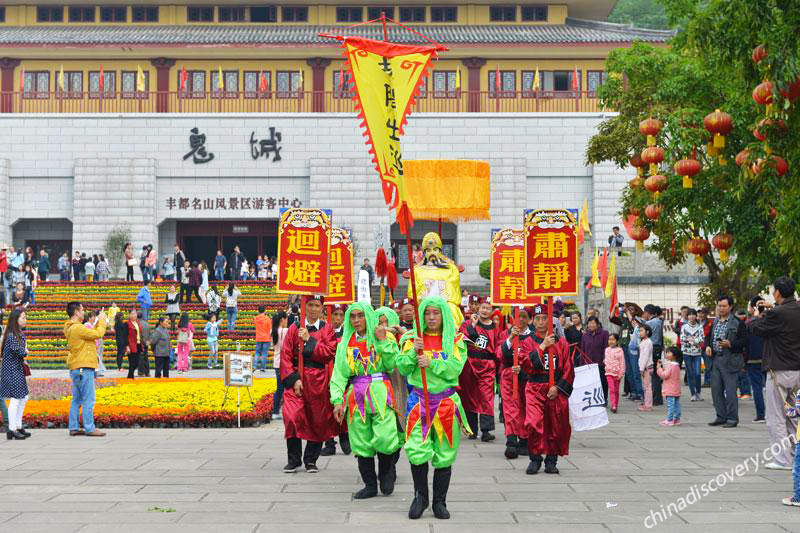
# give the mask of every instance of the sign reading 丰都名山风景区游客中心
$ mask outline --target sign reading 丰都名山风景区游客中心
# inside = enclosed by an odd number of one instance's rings
[[[275,197],[254,197],[250,196],[244,197],[240,196],[230,197],[170,197],[165,200],[165,206],[168,210],[189,211],[215,210],[220,211],[253,211],[274,210],[292,207],[297,208],[302,207],[302,202],[299,198]]]

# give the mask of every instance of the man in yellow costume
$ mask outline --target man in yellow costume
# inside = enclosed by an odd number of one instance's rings
[[[429,232],[423,237],[422,244],[424,258],[422,263],[414,266],[414,273],[416,278],[417,302],[429,297],[439,297],[445,299],[450,306],[452,316],[456,324],[460,325],[464,319],[460,307],[461,300],[460,279],[460,268],[451,259],[444,255],[442,250],[443,246],[440,236],[434,232]],[[408,297],[413,298],[411,283],[408,287]]]

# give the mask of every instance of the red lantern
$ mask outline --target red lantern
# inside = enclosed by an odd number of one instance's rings
[[[733,241],[733,237],[731,234],[722,232],[716,235],[712,239],[712,243],[714,247],[720,251],[720,259],[724,261],[728,260],[728,250],[732,247]]]
[[[700,162],[695,159],[681,159],[674,166],[674,170],[676,174],[683,176],[683,188],[692,188],[693,184],[692,177],[700,172],[702,168]]]
[[[661,206],[654,204],[648,204],[645,209],[645,215],[648,219],[652,220],[656,220],[660,217],[661,211]]]
[[[656,200],[659,196],[660,192],[666,190],[668,186],[668,181],[666,176],[660,175],[653,175],[648,178],[645,182],[645,188],[649,191],[653,193]]]
[[[792,102],[797,99],[800,95],[800,76],[794,82],[789,84],[786,90],[780,90],[782,96]]]
[[[664,152],[663,148],[656,146],[651,146],[644,149],[641,154],[641,158],[643,162],[649,165],[650,174],[655,175],[658,171],[657,167],[664,159]]]
[[[704,119],[704,125],[707,131],[713,135],[713,147],[719,149],[725,147],[725,136],[731,132],[733,127],[732,117],[728,114],[717,109],[712,113],[708,114]]]
[[[630,237],[636,242],[636,247],[637,251],[641,251],[645,248],[643,243],[650,237],[650,230],[644,227],[638,226],[634,226],[629,233]]]
[[[663,124],[659,119],[649,118],[640,122],[639,128],[641,133],[647,137],[647,146],[655,146],[656,140],[655,138],[662,128]]]
[[[639,177],[638,176],[628,181],[631,189],[636,189],[641,188],[643,184],[643,180]]]
[[[759,45],[755,47],[752,53],[752,60],[757,64],[759,63],[768,56],[767,48],[763,45]]]
[[[773,168],[778,176],[781,177],[788,172],[789,166],[785,159],[779,156],[774,155],[770,155],[766,161],[760,157],[752,166],[752,172],[757,175],[761,173],[765,164],[769,168]]]
[[[641,209],[640,209],[636,207],[632,207],[628,209],[629,216],[630,215],[637,217],[641,214]]]
[[[763,105],[767,105],[772,104],[773,100],[773,84],[768,81],[764,81],[755,88],[752,93],[752,97],[757,104]]]
[[[747,163],[749,156],[750,155],[748,150],[744,149],[738,153],[735,159],[735,162],[737,166],[741,167]]]
[[[758,124],[756,129],[753,132],[754,136],[760,141],[765,141],[767,137],[767,133],[768,132],[764,131],[770,129],[773,125],[777,125],[781,130],[786,130],[786,123],[782,120],[774,121],[771,119],[767,118],[761,120]]]
[[[687,244],[687,251],[695,255],[695,260],[698,264],[702,264],[703,260],[703,256],[709,253],[711,249],[711,246],[707,240],[699,237],[696,237],[689,240]]]
[[[630,162],[631,166],[637,168],[637,176],[642,177],[644,174],[644,168],[646,165],[642,160],[640,154],[636,154],[630,158]]]

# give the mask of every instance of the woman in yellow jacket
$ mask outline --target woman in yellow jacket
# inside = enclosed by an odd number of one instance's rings
[[[93,412],[95,397],[95,374],[98,363],[96,341],[104,336],[107,325],[107,319],[105,311],[101,311],[94,327],[90,328],[83,324],[84,316],[84,310],[81,302],[70,302],[67,306],[67,313],[70,319],[64,324],[64,332],[68,349],[67,364],[73,385],[72,390],[72,400],[69,417],[69,432],[70,436],[82,435],[102,437],[105,433],[97,430],[94,423]],[[82,406],[83,410],[83,429],[80,430],[79,415]]]

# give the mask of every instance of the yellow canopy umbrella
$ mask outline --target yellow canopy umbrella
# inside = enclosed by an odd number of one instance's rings
[[[403,164],[403,173],[408,205],[414,219],[443,220],[449,221],[490,220],[490,170],[488,162],[472,160],[405,160]]]

